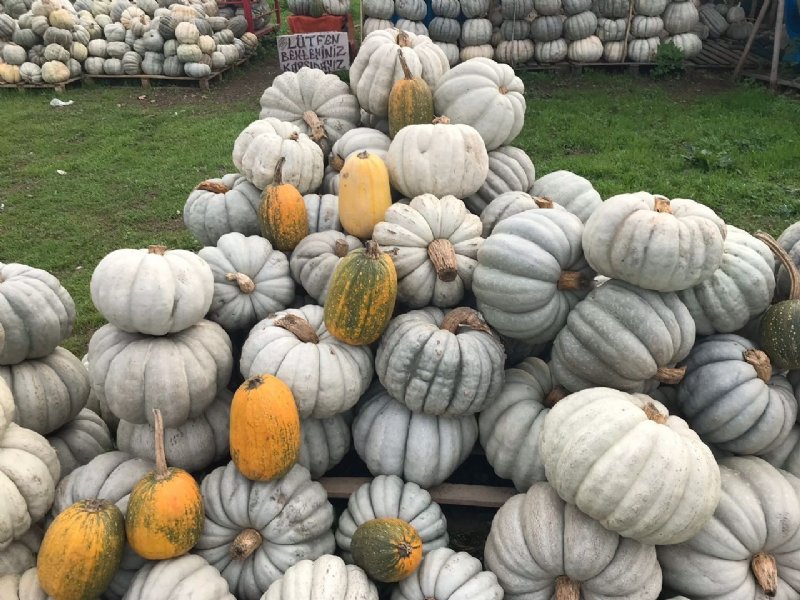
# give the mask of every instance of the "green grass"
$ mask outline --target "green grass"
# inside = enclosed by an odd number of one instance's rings
[[[79,356],[84,352],[91,332],[103,322],[89,301],[89,282],[93,268],[106,253],[120,247],[143,247],[152,243],[195,249],[199,246],[184,230],[181,211],[189,191],[200,181],[232,170],[231,147],[239,131],[257,116],[258,96],[220,102],[224,84],[201,99],[181,101],[182,89],[147,90],[147,100],[137,100],[141,88],[86,86],[61,96],[75,100],[75,105],[58,111],[48,107],[51,94],[0,91],[0,111],[5,125],[0,140],[0,200],[5,206],[0,215],[0,262],[19,262],[46,269],[58,276],[74,298],[80,315],[74,336],[64,344]],[[530,153],[539,174],[565,168],[587,176],[604,196],[643,189],[673,197],[691,197],[711,205],[728,221],[752,231],[761,227],[775,233],[800,217],[800,103],[792,98],[770,95],[761,85],[733,87],[681,81],[660,82],[620,75],[594,73],[577,77],[525,76],[529,92],[526,128],[515,143]]]

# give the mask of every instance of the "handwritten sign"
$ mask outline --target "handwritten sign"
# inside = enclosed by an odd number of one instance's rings
[[[346,32],[318,32],[278,36],[277,41],[280,68],[284,71],[296,72],[303,67],[317,68],[327,73],[348,69],[350,65],[348,37]]]

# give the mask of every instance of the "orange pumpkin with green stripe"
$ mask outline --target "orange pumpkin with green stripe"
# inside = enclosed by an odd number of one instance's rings
[[[196,480],[185,470],[173,467],[167,468],[164,447],[163,422],[160,411],[155,409],[155,450],[156,468],[141,479],[132,490],[125,518],[125,527],[129,544],[138,555],[151,560],[162,560],[178,557],[192,549],[199,539],[203,529],[205,516],[202,495]]]
[[[357,528],[352,538],[351,547],[353,562],[364,570],[370,578],[382,582],[397,582],[411,575],[418,567],[422,558],[422,541],[414,527],[402,519],[394,518],[379,518],[365,522]]]
[[[401,48],[398,48],[398,58],[405,77],[394,82],[389,96],[388,113],[389,135],[392,139],[404,126],[419,124],[430,124],[434,118],[434,104],[431,89],[424,79],[420,77],[414,77],[407,64]]]
[[[41,587],[49,596],[58,600],[83,600],[97,598],[106,590],[119,567],[125,543],[125,523],[121,512],[117,506],[108,500],[89,499],[77,502],[59,514],[46,531],[37,559],[38,576]]]
[[[394,264],[390,256],[382,252],[376,242],[369,240],[364,249],[358,249],[341,259],[332,274],[324,306],[324,321],[327,329],[337,339],[353,345],[370,344],[380,337],[391,319],[397,296],[397,276]]]
[[[231,457],[238,470],[247,478],[254,481],[269,481],[285,475],[298,460],[301,442],[299,413],[294,397],[289,387],[278,378],[267,374],[252,377],[244,382],[237,390],[231,403],[229,440]]]
[[[263,190],[258,215],[262,235],[277,249],[283,251],[291,251],[309,233],[307,214],[303,197],[295,186],[282,182],[282,168],[285,158],[281,157],[277,162],[273,182]]]

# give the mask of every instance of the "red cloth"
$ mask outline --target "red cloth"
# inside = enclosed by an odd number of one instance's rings
[[[332,31],[347,31],[347,20],[345,16],[324,15],[318,18],[307,16],[293,15],[287,17],[287,23],[292,34]]]

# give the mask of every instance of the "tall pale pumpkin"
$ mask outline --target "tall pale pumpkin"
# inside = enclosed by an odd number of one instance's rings
[[[178,557],[189,551],[197,542],[203,529],[204,521],[203,501],[198,484],[188,472],[174,467],[168,469],[165,456],[163,423],[159,409],[155,408],[155,448],[156,468],[140,480],[131,492],[125,518],[125,527],[129,544],[137,554],[147,559],[162,560]]]
[[[422,77],[414,77],[408,66],[402,50],[398,48],[398,59],[404,74],[404,78],[396,81],[393,85],[389,97],[388,115],[389,125],[389,134],[392,139],[399,130],[408,125],[430,123],[434,117],[433,96],[430,88]]]
[[[383,219],[385,212],[392,204],[388,171],[384,162],[380,157],[365,150],[347,158],[340,173],[339,196],[339,219],[346,232],[362,239],[371,237],[374,226]]]
[[[282,177],[282,169],[285,159],[282,157],[278,159],[272,183],[265,188],[262,194],[262,199],[258,214],[262,235],[277,249],[283,251],[291,251],[308,233],[308,223],[305,202],[303,197],[295,186],[289,183],[284,183]]]

